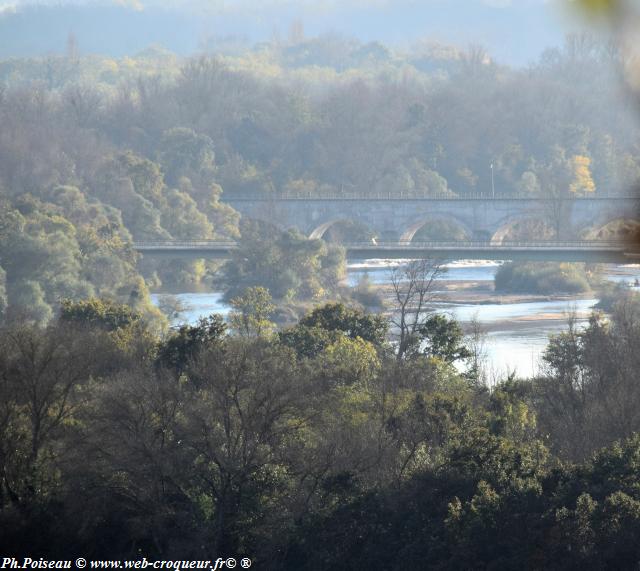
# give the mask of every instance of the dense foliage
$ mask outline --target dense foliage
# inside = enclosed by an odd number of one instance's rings
[[[548,367],[539,378],[526,381],[506,380],[489,390],[461,375],[448,363],[466,356],[456,323],[437,317],[425,324],[428,347],[399,361],[386,343],[386,325],[381,318],[333,304],[316,308],[297,325],[277,335],[260,324],[269,305],[263,290],[256,288],[234,303],[235,318],[251,326],[231,335],[215,315],[160,339],[147,329],[143,317],[127,308],[95,299],[80,303],[64,302],[62,314],[45,329],[21,324],[0,330],[0,548],[4,554],[54,557],[200,559],[222,555],[249,556],[263,569],[468,569],[473,568],[632,569],[640,558],[636,537],[640,529],[640,425],[638,388],[640,317],[637,302],[621,300],[609,321],[595,315],[585,332],[568,331],[551,340],[544,358]]]
[[[221,269],[221,284],[225,288],[227,300],[241,293],[247,288],[259,286],[267,288],[272,296],[279,301],[290,301],[322,298],[329,294],[335,294],[341,280],[345,277],[346,261],[344,249],[338,246],[328,244],[321,240],[310,240],[295,230],[283,232],[260,223],[251,221],[244,221],[241,225],[242,235],[239,241],[239,248],[233,252],[232,257]]]
[[[420,44],[407,54],[377,44],[365,46],[340,38],[299,38],[288,43],[264,44],[242,54],[182,60],[160,50],[148,50],[135,58],[57,57],[5,61],[0,68],[0,77],[9,90],[4,105],[12,104],[12,92],[21,92],[35,80],[49,79],[40,89],[45,116],[54,104],[63,113],[57,122],[75,131],[90,128],[102,140],[160,163],[173,188],[181,176],[205,175],[216,167],[218,181],[228,194],[245,191],[305,193],[330,192],[460,194],[491,192],[491,163],[497,194],[551,192],[554,184],[574,193],[623,193],[639,179],[636,124],[629,119],[633,104],[620,95],[615,78],[619,55],[613,48],[585,35],[569,37],[564,48],[547,50],[536,64],[522,70],[496,65],[487,53],[476,47],[465,52],[453,47]],[[601,77],[596,87],[592,77]],[[195,132],[189,139],[185,129]]]
[[[496,291],[508,293],[567,294],[581,293],[590,291],[597,281],[598,275],[597,269],[581,263],[526,262],[507,262],[500,266],[494,277]]]

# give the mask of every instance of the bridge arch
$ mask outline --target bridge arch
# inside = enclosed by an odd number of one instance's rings
[[[321,239],[330,227],[337,223],[341,221],[340,219],[336,219],[324,223],[316,227],[309,235],[309,239]]]
[[[444,223],[452,225],[462,230],[468,239],[472,238],[474,233],[471,227],[455,216],[444,214],[434,214],[425,216],[413,221],[400,236],[400,243],[405,244],[409,244],[420,230],[429,224]]]
[[[342,217],[338,218],[334,218],[317,226],[309,235],[309,239],[322,239],[332,230],[338,229],[342,224],[353,231],[361,233],[370,233],[371,239],[375,238],[375,232],[364,222],[355,218]]]
[[[514,215],[506,218],[500,221],[490,237],[490,242],[495,245],[500,245],[511,235],[512,240],[542,240],[553,239],[556,235],[550,223],[541,216],[523,215]]]
[[[588,226],[584,227],[580,233],[581,237],[586,240],[625,240],[638,239],[640,236],[640,220],[631,216],[613,216],[611,217],[605,217],[598,219]]]

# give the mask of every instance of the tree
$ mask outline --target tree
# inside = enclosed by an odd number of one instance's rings
[[[324,328],[320,327],[297,324],[278,333],[280,343],[296,351],[298,357],[314,358],[326,348],[327,346],[336,341],[339,334],[337,331],[330,331]]]
[[[300,326],[323,329],[331,332],[335,331],[343,333],[353,339],[360,338],[380,347],[385,344],[389,325],[385,317],[365,312],[358,309],[349,308],[340,303],[328,303],[314,309],[300,320]]]
[[[67,439],[71,446],[61,467],[67,480],[64,516],[71,528],[91,534],[94,553],[105,553],[117,546],[126,552],[139,548],[157,553],[172,554],[189,552],[191,540],[202,541],[202,533],[198,526],[200,516],[194,494],[192,470],[184,470],[185,465],[193,466],[193,456],[180,438],[180,427],[185,414],[186,389],[164,370],[137,364],[134,369],[121,371],[109,377],[108,381],[91,387],[91,397],[76,417],[84,428]],[[85,493],[84,486],[92,488],[90,493]]]
[[[336,292],[340,279],[343,277],[346,263],[344,249],[338,246],[331,246],[320,240],[310,240],[297,231],[282,232],[266,224],[246,220],[241,226],[241,237],[238,248],[234,253],[232,259],[223,266],[223,282],[227,289],[226,298],[240,294],[246,287],[261,286],[267,287],[275,299],[295,300],[320,299],[332,292]]]
[[[636,301],[623,299],[621,304],[614,307],[612,319],[608,320],[596,313],[590,317],[588,328],[579,332],[571,320],[568,331],[552,338],[544,357],[547,368],[536,384],[537,396],[541,404],[539,408],[540,423],[552,436],[556,452],[564,457],[580,460],[599,447],[608,445],[616,439],[627,438],[640,428],[640,415],[637,408],[640,402],[640,392],[637,387],[635,370],[640,364],[636,347],[640,326],[640,318]]]
[[[275,309],[269,290],[263,287],[250,287],[245,290],[243,294],[232,299],[231,302],[233,309],[229,317],[232,328],[241,336],[246,337],[268,337],[272,332],[274,328],[274,324],[269,320]]]
[[[212,315],[208,317],[199,319],[196,325],[183,325],[159,345],[158,358],[160,363],[179,374],[185,370],[191,360],[208,347],[221,341],[225,336],[227,327],[221,315]]]
[[[3,380],[4,395],[13,411],[5,407],[5,436],[12,436],[8,458],[16,463],[4,467],[2,478],[4,488],[16,504],[26,506],[39,494],[45,494],[56,477],[54,468],[49,462],[59,453],[54,445],[58,432],[73,419],[80,402],[77,393],[78,389],[90,376],[95,357],[82,342],[81,336],[56,328],[41,329],[35,326],[22,325],[18,327],[0,332],[0,376]]]
[[[189,414],[184,416],[179,436],[193,452],[192,477],[203,497],[209,499],[209,552],[213,555],[227,550],[237,552],[241,548],[249,549],[253,546],[241,543],[242,522],[252,520],[257,524],[244,537],[249,542],[251,535],[259,536],[261,527],[269,522],[270,497],[278,497],[278,489],[285,485],[287,456],[282,454],[287,442],[295,441],[296,435],[305,425],[305,398],[308,385],[299,368],[293,351],[282,346],[267,344],[260,340],[232,339],[223,345],[210,347],[190,369],[189,376],[194,379],[198,390],[188,397]],[[284,497],[280,497],[272,514],[276,521],[283,507]]]
[[[540,411],[541,421],[546,429],[552,433],[555,450],[566,457],[574,459],[583,458],[593,444],[593,434],[591,434],[590,419],[592,415],[592,404],[589,392],[587,375],[582,363],[584,351],[583,337],[578,330],[574,319],[570,319],[567,331],[551,338],[543,356],[546,376],[537,380],[536,387],[541,402]]]
[[[319,371],[327,386],[332,387],[360,384],[367,389],[380,369],[381,363],[373,344],[358,337],[353,339],[341,335],[335,342],[327,345],[319,355]]]
[[[62,300],[60,311],[60,322],[98,328],[109,332],[130,327],[139,323],[142,315],[126,305],[117,303],[111,300],[105,299],[91,298],[83,301]]]
[[[467,336],[466,344],[469,350],[470,354],[467,362],[468,368],[464,375],[475,388],[480,389],[488,385],[488,378],[487,363],[488,357],[486,345],[487,337],[487,333],[481,324],[476,315],[474,315],[470,324],[470,331]]]
[[[193,130],[185,128],[173,128],[163,133],[158,152],[158,159],[166,174],[166,180],[169,185],[176,186],[182,177],[187,177],[194,185],[206,187],[212,183],[212,178],[215,171],[213,142],[209,136],[196,134]]]
[[[595,184],[592,177],[590,169],[591,161],[589,157],[578,155],[572,157],[571,161],[573,173],[573,179],[570,184],[569,191],[574,194],[589,193],[595,192]]]
[[[436,295],[433,290],[436,280],[446,273],[446,269],[440,260],[429,260],[423,259],[413,261],[394,269],[391,276],[391,282],[394,300],[394,312],[391,322],[397,327],[399,340],[397,351],[397,359],[401,360],[418,350],[419,338],[419,331],[426,321],[430,303],[434,300]]]
[[[539,181],[543,200],[543,212],[555,234],[555,239],[561,239],[570,236],[572,229],[568,223],[575,196],[571,191],[571,185],[574,184],[575,174],[572,167],[571,161],[567,159],[565,150],[556,145],[553,150],[553,156],[550,162],[537,170],[536,174]]]
[[[463,344],[464,334],[458,322],[445,316],[440,314],[436,314],[425,319],[418,329],[417,332],[420,337],[420,344],[424,344],[423,352],[428,356],[437,358],[442,360],[446,363],[451,364],[456,361],[466,359],[471,356],[470,352]]]
[[[25,280],[20,282],[13,284],[9,291],[10,298],[11,302],[9,306],[7,315],[11,319],[28,323],[32,323],[43,326],[47,324],[53,316],[53,311],[50,305],[45,301],[45,291],[38,282],[30,280]]]

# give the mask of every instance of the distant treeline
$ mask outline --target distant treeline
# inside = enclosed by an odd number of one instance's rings
[[[548,50],[536,65],[518,70],[496,65],[480,47],[464,51],[429,44],[402,56],[381,45],[326,38],[305,38],[260,46],[241,54],[183,60],[160,50],[149,50],[134,58],[80,57],[71,37],[66,56],[0,61],[0,301],[5,313],[45,323],[55,312],[62,298],[81,299],[92,295],[107,296],[152,314],[148,286],[190,287],[211,277],[216,268],[212,263],[176,261],[138,264],[130,245],[133,239],[224,239],[238,237],[238,215],[220,200],[233,194],[402,193],[406,195],[489,194],[493,169],[496,195],[521,194],[548,197],[552,204],[558,197],[626,192],[640,179],[637,123],[633,119],[632,105],[615,86],[615,67],[620,63],[617,51],[586,36],[573,36],[562,50]]]

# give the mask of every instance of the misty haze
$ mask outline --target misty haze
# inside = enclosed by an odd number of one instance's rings
[[[640,245],[640,77],[637,34],[640,10],[631,0],[548,0],[347,0],[41,2],[0,0],[0,568],[317,569],[637,569],[640,564]]]

